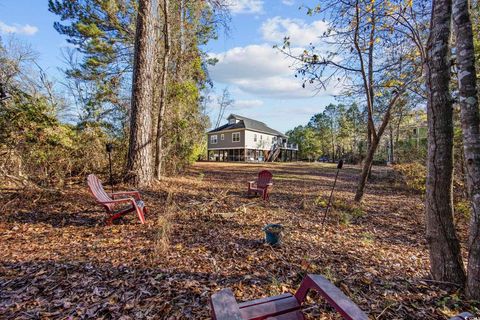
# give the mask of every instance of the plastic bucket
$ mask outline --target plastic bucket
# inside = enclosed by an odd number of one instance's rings
[[[262,229],[265,233],[265,242],[270,245],[275,246],[280,245],[281,243],[282,238],[283,234],[282,233],[283,229],[284,229],[282,225],[278,224],[268,224]]]

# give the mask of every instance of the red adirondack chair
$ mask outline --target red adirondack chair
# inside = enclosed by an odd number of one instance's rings
[[[268,200],[269,198],[269,190],[273,187],[272,178],[273,177],[271,172],[267,170],[263,170],[258,173],[258,177],[257,181],[249,181],[248,184],[248,194],[254,193],[257,194],[261,194],[264,200]]]
[[[309,290],[316,290],[344,319],[353,320],[368,320],[368,316],[340,290],[321,275],[308,274],[303,280],[295,295],[288,293],[276,296],[249,301],[241,303],[237,303],[231,289],[223,289],[211,296],[212,319],[217,320],[261,320],[265,319],[272,320],[303,320],[304,316],[301,310],[301,305],[304,301]]]
[[[87,176],[87,181],[90,191],[98,203],[102,205],[110,216],[107,220],[107,224],[111,224],[115,220],[128,213],[135,211],[143,225],[145,222],[144,214],[145,215],[147,211],[144,203],[141,199],[139,191],[134,191],[118,192],[110,194],[110,195],[106,193],[101,182],[93,173]],[[115,211],[114,208],[122,204],[127,204],[127,206]]]
[[[241,303],[237,303],[231,289],[224,289],[212,295],[210,300],[212,319],[217,320],[304,320],[304,316],[301,310],[301,306],[310,290],[315,290],[341,315],[343,319],[352,320],[368,320],[367,315],[339,289],[321,275],[308,274],[303,280],[294,296],[289,293],[276,296],[249,301]],[[451,320],[463,320],[472,319],[472,315],[466,311],[450,319]]]

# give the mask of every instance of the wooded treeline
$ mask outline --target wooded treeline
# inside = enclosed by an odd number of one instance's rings
[[[205,144],[204,132],[208,125],[208,119],[200,106],[201,92],[208,83],[206,69],[207,57],[200,47],[216,36],[217,27],[228,19],[225,8],[220,1],[190,1],[186,0],[170,1],[120,1],[49,1],[49,9],[60,16],[62,21],[54,25],[60,33],[68,35],[68,41],[77,46],[83,55],[80,63],[74,65],[67,73],[74,82],[89,86],[92,82],[94,91],[86,98],[91,109],[87,109],[85,122],[108,121],[111,113],[120,110],[119,100],[131,101],[131,106],[123,106],[124,118],[130,121],[123,126],[122,138],[128,137],[128,150],[126,166],[127,176],[139,185],[148,185],[154,177],[159,178],[165,173],[177,171],[198,158]]]
[[[90,171],[98,172],[106,169],[105,143],[114,143],[114,166],[117,178],[126,175],[139,185],[145,185],[162,175],[180,171],[204,153],[205,143],[204,133],[210,122],[201,103],[203,89],[211,84],[205,67],[210,61],[201,47],[215,37],[218,30],[228,22],[228,10],[221,1],[173,0],[168,1],[88,0],[69,1],[49,0],[49,10],[57,15],[59,20],[53,26],[72,46],[63,53],[68,66],[64,71],[67,78],[61,83],[53,81],[37,66],[35,52],[18,40],[8,38],[6,43],[0,42],[2,64],[9,67],[0,69],[0,85],[10,98],[1,101],[2,120],[7,124],[2,127],[2,152],[9,155],[2,163],[2,175],[6,180],[43,185],[61,185],[65,178]],[[41,134],[29,133],[28,128],[32,130]],[[25,131],[17,129],[25,125]],[[18,166],[11,166],[12,160]]]
[[[322,113],[315,114],[306,125],[298,126],[287,132],[290,141],[299,144],[300,158],[309,161],[317,160],[331,162],[335,162],[341,159],[352,164],[358,164],[363,161],[367,147],[367,131],[366,110],[355,103],[349,105],[341,104],[328,104]],[[427,130],[426,113],[421,109],[415,110],[414,106],[403,99],[392,113],[392,118],[387,127],[386,133],[380,141],[378,149],[374,155],[374,164],[384,165],[388,163],[395,164],[418,162],[425,162],[427,152]]]
[[[420,110],[426,105],[428,136],[428,146],[426,158],[411,159],[427,163],[426,188],[426,236],[430,249],[431,272],[434,279],[465,286],[468,298],[480,299],[480,216],[479,212],[480,152],[480,123],[478,102],[476,65],[480,48],[473,46],[478,39],[478,25],[472,25],[472,21],[478,21],[478,2],[473,7],[473,19],[469,2],[465,0],[403,1],[369,1],[355,0],[344,2],[328,1],[308,10],[308,14],[326,17],[331,27],[321,35],[327,45],[319,49],[312,46],[296,56],[290,49],[290,39],[286,37],[280,51],[298,62],[297,75],[303,79],[305,85],[314,85],[320,90],[336,84],[343,85],[344,95],[356,102],[347,108],[343,105],[328,105],[322,113],[314,115],[307,126],[294,128],[288,135],[301,145],[304,157],[315,158],[321,153],[332,159],[343,157],[355,161],[356,156],[363,160],[355,197],[358,202],[362,200],[371,167],[382,141],[389,140],[390,160],[395,160],[393,137],[395,130],[399,136],[401,122],[416,109]],[[453,189],[454,163],[455,117],[461,129],[458,135],[464,152],[456,160],[465,181],[471,206],[471,220],[468,251],[468,266],[465,270],[454,222]],[[355,126],[353,119],[358,119],[359,127]],[[389,132],[390,139],[384,137]]]

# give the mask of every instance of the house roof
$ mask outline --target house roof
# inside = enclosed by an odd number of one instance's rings
[[[255,120],[234,114],[231,114],[227,119],[229,120],[233,118],[240,120],[234,124],[230,124],[228,123],[224,125],[214,129],[207,133],[212,133],[226,130],[239,129],[246,129],[283,137],[287,137],[284,134],[267,126],[265,123]]]

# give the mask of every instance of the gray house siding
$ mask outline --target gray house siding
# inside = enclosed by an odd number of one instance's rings
[[[240,130],[227,131],[211,133],[208,134],[208,149],[220,149],[241,148],[245,148],[245,129],[238,129]],[[232,137],[232,133],[240,133],[240,142],[233,142]],[[217,135],[217,143],[213,144],[211,141],[211,137]],[[224,140],[220,139],[222,134],[224,135]]]
[[[228,123],[212,130],[208,134],[208,143],[207,158],[211,161],[296,161],[298,148],[287,144],[287,137],[280,132],[270,128],[263,123],[255,120],[232,114],[227,119]],[[233,141],[233,134],[239,134],[239,141]],[[217,137],[213,141],[212,137]]]

